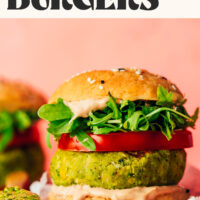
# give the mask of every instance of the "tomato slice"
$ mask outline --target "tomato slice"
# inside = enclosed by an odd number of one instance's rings
[[[192,147],[193,145],[192,135],[190,131],[186,130],[175,131],[175,134],[173,134],[172,138],[169,142],[166,138],[160,131],[156,131],[134,132],[124,132],[110,133],[107,135],[101,135],[89,134],[94,141],[96,145],[96,151],[130,151],[145,150],[180,149]],[[58,147],[63,150],[76,151],[90,151],[84,147],[80,142],[79,143],[76,137],[69,138],[69,134],[63,134],[59,140]]]
[[[38,143],[39,141],[39,132],[38,128],[37,123],[35,124],[24,132],[25,133],[18,133],[14,134],[14,137],[9,145],[9,147],[16,147],[20,146],[34,143]]]

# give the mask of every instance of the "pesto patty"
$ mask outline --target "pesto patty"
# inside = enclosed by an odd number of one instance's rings
[[[2,191],[0,193],[0,200],[37,200],[41,199],[37,195],[32,193],[29,191],[22,189],[21,189],[17,187],[9,187],[11,188],[6,188]]]
[[[43,166],[44,160],[42,151],[39,145],[37,144],[32,144],[28,146],[24,146],[23,148],[15,148],[2,152],[0,152],[0,187],[3,187],[5,183],[5,179],[8,174],[15,171],[25,171],[29,174],[30,180],[31,181],[33,181],[37,179],[41,174],[43,170]]]
[[[136,186],[170,185],[177,184],[182,177],[185,167],[186,154],[184,150],[166,150],[152,151],[144,152],[146,151],[128,152],[73,152],[58,150],[52,160],[50,167],[50,174],[54,184],[58,185],[67,186],[76,184],[83,185],[89,185],[92,187],[100,187],[108,189],[119,189],[130,188]]]

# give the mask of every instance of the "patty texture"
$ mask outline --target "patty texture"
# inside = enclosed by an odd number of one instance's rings
[[[22,189],[21,189],[17,187],[9,187],[11,188],[6,188],[2,191],[0,193],[0,200],[37,200],[41,199],[37,195],[32,193],[29,191]]]
[[[8,175],[12,172],[19,171],[26,171],[29,175],[30,180],[31,182],[39,178],[43,171],[44,158],[43,155],[42,151],[39,145],[37,144],[30,144],[29,146],[25,146],[22,148],[14,148],[0,153],[0,187],[3,187],[5,183],[5,179],[7,175]]]
[[[186,154],[184,150],[163,150],[155,151],[119,152],[73,152],[58,150],[52,160],[50,167],[50,175],[55,185],[59,186],[82,185],[88,185],[92,187],[99,187],[109,189],[123,189],[138,186],[151,186],[172,185],[177,184],[182,177],[185,167]]]

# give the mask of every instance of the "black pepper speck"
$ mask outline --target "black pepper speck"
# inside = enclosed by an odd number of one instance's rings
[[[188,189],[186,189],[186,193],[190,193],[190,190]]]
[[[119,71],[125,71],[127,69],[123,68],[118,68]]]
[[[167,80],[167,78],[165,77],[161,77],[162,79]]]
[[[106,82],[103,80],[101,80],[101,84],[104,84]]]

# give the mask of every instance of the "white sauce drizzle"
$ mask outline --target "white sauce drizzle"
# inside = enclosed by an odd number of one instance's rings
[[[84,200],[87,196],[94,197],[100,197],[109,198],[112,200],[144,200],[157,199],[157,196],[164,194],[171,193],[181,193],[186,192],[185,189],[184,189],[179,186],[163,186],[141,187],[136,187],[128,189],[119,189],[111,190],[100,188],[91,188],[90,186],[86,185],[82,186],[78,185],[76,185],[65,187],[61,186],[51,185],[47,183],[47,173],[45,172],[40,180],[35,182],[30,186],[30,190],[34,193],[38,194],[39,195],[41,200],[47,200],[50,195],[55,195],[59,197],[61,195],[66,197],[67,196],[72,196],[72,200]]]
[[[74,114],[73,119],[78,118],[76,117],[81,117],[85,118],[89,116],[89,114],[91,111],[102,110],[106,107],[106,103],[107,103],[109,99],[107,96],[106,98],[100,99],[94,100],[96,99],[90,99],[78,101],[68,102],[64,102],[72,111]]]
[[[156,191],[157,195],[158,193],[163,194],[170,193],[170,191],[174,189],[175,191],[180,190],[178,186],[162,186],[142,187],[136,187],[128,189],[118,189],[112,190],[101,188],[91,188],[90,186],[86,185],[83,186],[79,185],[75,185],[66,187],[53,185],[52,184],[51,191],[54,195],[63,195],[64,197],[68,196],[72,196],[74,200],[82,200],[86,199],[84,198],[89,196],[94,197],[100,197],[109,198],[112,200],[147,200],[149,194]]]

